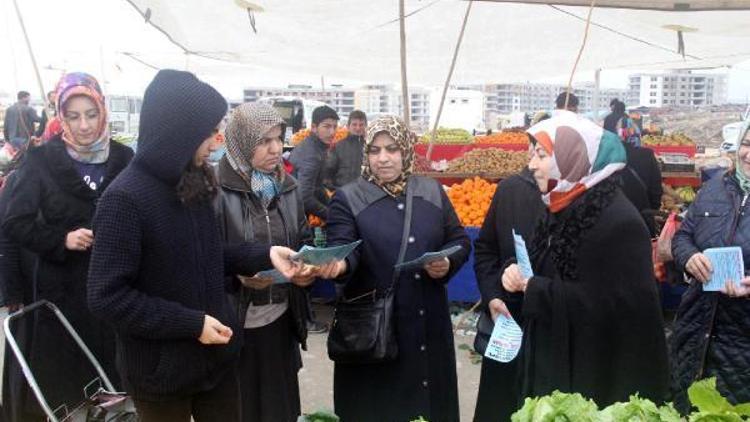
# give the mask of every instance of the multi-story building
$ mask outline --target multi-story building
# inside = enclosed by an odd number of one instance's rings
[[[486,96],[485,118],[489,123],[495,115],[522,112],[532,113],[536,111],[554,109],[557,96],[566,90],[566,86],[557,84],[529,83],[510,83],[506,84],[490,84],[472,87],[482,91]],[[594,94],[596,89],[594,83],[586,83],[573,86],[573,92],[579,99],[579,112],[586,113],[593,111]],[[606,109],[610,101],[615,98],[625,101],[628,97],[628,91],[623,89],[613,89],[605,88],[599,90],[599,110]]]
[[[244,102],[254,102],[263,97],[285,96],[296,97],[324,102],[336,110],[340,117],[344,120],[348,118],[349,113],[355,109],[355,89],[344,88],[342,85],[333,85],[327,88],[314,88],[309,85],[290,85],[286,88],[275,88],[253,87],[244,89],[243,98]]]
[[[355,108],[362,110],[369,116],[374,117],[385,114],[402,116],[403,112],[403,97],[400,89],[389,85],[366,85],[355,91]],[[427,89],[419,87],[410,87],[409,91],[410,101],[410,123],[413,129],[419,132],[426,130],[430,120],[430,109],[431,91]]]
[[[709,105],[720,105],[728,102],[728,76],[724,74],[698,73],[688,70],[681,70],[664,73],[644,74],[634,74],[629,76],[630,102],[639,105],[653,107],[697,107]]]

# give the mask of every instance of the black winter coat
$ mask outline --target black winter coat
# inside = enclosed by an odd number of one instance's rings
[[[657,236],[654,216],[661,206],[661,197],[663,192],[661,176],[661,172],[653,151],[647,148],[634,146],[628,143],[624,143],[627,157],[627,168],[621,171],[623,185],[622,186],[623,192],[641,214],[647,226],[652,237]]]
[[[534,258],[533,268],[535,276],[530,279],[523,298],[523,347],[521,361],[524,382],[522,397],[546,395],[556,389],[569,392],[579,392],[603,407],[617,401],[627,401],[629,396],[637,392],[642,396],[659,402],[666,398],[668,387],[667,351],[660,306],[651,261],[651,245],[646,228],[634,207],[617,188],[609,204],[604,207],[597,221],[580,238],[576,253],[576,275],[574,279],[561,278],[550,253],[563,239],[551,236],[545,244],[550,245]],[[575,207],[581,205],[587,194],[557,214],[551,214],[549,218],[566,219]]]
[[[431,421],[459,421],[457,382],[452,328],[445,285],[466,261],[471,244],[441,186],[434,180],[410,175],[407,189],[414,189],[413,214],[405,261],[414,259],[426,252],[437,251],[458,244],[464,248],[450,257],[450,271],[443,279],[433,280],[421,269],[400,272],[395,289],[395,323],[399,357],[393,362],[363,365],[336,364],[334,371],[334,403],[336,412],[344,422],[409,421],[422,416]],[[361,178],[337,191],[333,198],[327,222],[327,239],[330,246],[341,245],[361,239],[363,243],[346,259],[348,272],[338,281],[344,282],[343,295],[348,298],[357,297],[376,288],[382,291],[392,284],[393,268],[398,258],[404,224],[405,195],[394,198],[372,183]]]
[[[57,305],[98,359],[109,376],[116,382],[114,339],[113,330],[89,313],[86,303],[87,274],[91,255],[90,251],[72,251],[65,248],[66,234],[80,228],[90,228],[100,195],[128,163],[132,156],[132,150],[115,142],[111,143],[104,182],[95,192],[84,182],[59,135],[40,147],[29,150],[23,164],[17,171],[17,180],[10,192],[10,200],[3,225],[4,232],[13,240],[38,256],[32,291],[34,300],[46,299]],[[95,377],[91,366],[55,318],[48,314],[39,316],[33,329],[33,344],[28,356],[35,375],[53,409],[62,403],[75,404],[82,400],[82,388]],[[50,353],[53,349],[57,352],[56,356]]]
[[[322,219],[326,219],[327,208],[329,200],[324,185],[326,173],[325,166],[329,151],[329,146],[324,143],[315,135],[311,134],[292,150],[289,160],[294,168],[292,174],[297,179],[300,189],[304,205],[305,213],[314,215]]]
[[[0,279],[2,283],[3,305],[18,304],[29,304],[33,302],[32,279],[34,268],[36,264],[36,254],[24,248],[7,236],[4,230],[0,230]],[[4,219],[11,197],[11,192],[18,181],[18,172],[14,171],[5,179],[0,197],[0,214]]]
[[[225,155],[219,163],[218,170],[222,192],[220,196],[217,213],[219,218],[223,238],[229,245],[249,241],[258,241],[269,244],[286,246],[297,251],[304,245],[312,245],[312,236],[303,207],[299,188],[294,178],[288,175],[284,178],[280,194],[270,205],[268,214],[258,199],[245,182],[232,168]],[[291,328],[299,343],[306,350],[308,304],[305,289],[292,284],[272,286],[264,290],[271,294],[270,289],[289,289],[289,311],[294,324]],[[238,286],[235,292],[237,303],[237,311],[240,322],[244,322],[249,303],[249,289]],[[249,276],[254,274],[243,274]]]
[[[33,274],[37,259],[35,254],[12,240],[5,234],[4,230],[0,230],[0,276],[3,286],[5,305],[16,304],[22,304],[27,305],[33,302]],[[2,409],[5,422],[10,422],[27,420],[31,417],[27,414],[29,405],[36,402],[15,356],[6,343],[2,373]],[[34,322],[32,318],[27,318],[16,321],[12,328],[13,334],[21,350],[26,352],[25,357],[30,349]],[[11,197],[10,193],[18,180],[18,172],[14,171],[4,181],[2,193],[0,193],[0,216],[5,216]]]
[[[494,326],[487,304],[492,300],[503,298],[501,279],[502,272],[509,262],[515,262],[515,250],[512,230],[522,236],[528,245],[532,245],[532,237],[540,219],[545,215],[546,209],[536,182],[531,171],[527,168],[520,173],[500,182],[494,195],[487,215],[474,245],[475,262],[474,268],[482,300],[482,309],[474,344],[475,350],[483,356]],[[484,358],[475,414],[475,422],[509,420],[511,415],[519,408],[518,357],[509,363],[502,363]],[[522,324],[521,311],[522,295],[518,294],[505,298],[505,303],[519,324]]]
[[[690,407],[686,394],[687,388],[696,380],[709,377],[717,377],[718,390],[733,403],[750,402],[750,301],[746,298],[732,298],[718,292],[703,292],[701,283],[693,281],[684,295],[676,316],[671,344],[673,381],[672,386],[676,405],[683,412],[688,412]],[[743,195],[731,172],[714,178],[705,184],[688,210],[687,215],[672,241],[673,255],[678,268],[682,270],[691,256],[708,248],[728,246],[738,246],[742,247],[746,275],[750,266],[750,218],[747,214],[748,196]]]
[[[493,326],[487,303],[496,298],[503,299],[501,280],[502,271],[507,262],[516,257],[512,231],[522,236],[528,245],[532,245],[532,237],[541,217],[546,213],[546,207],[541,198],[541,194],[531,172],[527,168],[521,173],[499,182],[482,227],[474,244],[475,262],[474,268],[482,301],[482,309],[475,346],[478,353],[484,354]],[[520,318],[521,295],[507,298],[506,304],[515,318]]]

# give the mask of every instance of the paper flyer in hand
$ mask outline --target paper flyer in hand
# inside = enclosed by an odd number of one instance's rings
[[[710,248],[702,252],[710,260],[713,271],[708,282],[703,285],[703,291],[719,291],[725,287],[726,281],[731,280],[739,287],[744,274],[744,263],[742,250],[739,246],[732,247]]]
[[[256,274],[257,277],[267,278],[271,278],[274,284],[279,284],[290,283],[290,280],[288,279],[280,272],[277,270],[273,269],[271,270],[261,271]]]
[[[491,359],[504,363],[509,362],[516,358],[521,348],[523,333],[521,329],[513,318],[506,317],[505,315],[500,314],[497,318],[484,356]]]
[[[395,265],[394,268],[403,270],[407,269],[420,268],[425,264],[430,262],[448,257],[452,255],[463,248],[459,245],[455,245],[453,246],[437,252],[429,252],[425,253],[420,257],[410,261]]]
[[[343,260],[345,258],[363,241],[361,239],[345,245],[322,248],[305,246],[297,253],[291,256],[291,259],[295,261],[300,261],[306,264],[315,265],[323,265],[335,261]]]
[[[533,277],[533,272],[527,248],[524,240],[521,235],[516,234],[515,229],[511,232],[513,233],[516,260],[522,276],[526,279]]]

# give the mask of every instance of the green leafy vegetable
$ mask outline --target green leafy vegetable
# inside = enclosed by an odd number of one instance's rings
[[[534,399],[526,398],[523,408],[513,414],[511,418],[512,422],[563,422],[567,421],[588,422],[598,422],[598,407],[592,400],[588,400],[578,393],[572,394],[555,391],[550,395]]]

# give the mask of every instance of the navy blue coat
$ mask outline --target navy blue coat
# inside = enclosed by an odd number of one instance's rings
[[[750,306],[748,298],[732,298],[717,292],[703,292],[701,283],[692,283],[684,295],[677,313],[672,340],[673,390],[676,405],[684,412],[689,409],[685,390],[696,380],[716,376],[718,390],[733,403],[750,402]],[[679,269],[684,269],[687,262],[692,255],[708,248],[726,246],[742,246],[746,275],[750,266],[750,216],[746,215],[747,205],[743,206],[747,199],[742,193],[732,174],[728,173],[712,179],[706,183],[689,209],[680,229],[675,235],[672,245],[674,257]]]
[[[434,280],[422,269],[401,272],[395,291],[395,319],[399,356],[394,362],[366,365],[336,365],[334,375],[334,402],[336,412],[344,422],[407,421],[423,416],[432,422],[459,421],[456,369],[451,320],[449,315],[446,284],[467,260],[470,243],[449,200],[438,183],[432,179],[410,176],[407,189],[415,189],[411,233],[405,257],[406,262],[427,252],[436,251],[458,244],[464,248],[452,256],[450,270],[444,279]],[[392,280],[392,271],[399,254],[404,222],[405,195],[392,198],[374,184],[361,178],[337,191],[333,198],[329,212],[327,234],[329,245],[339,245],[362,239],[364,243],[347,259],[348,271],[342,278],[344,296],[352,298],[378,287],[387,288]]]

